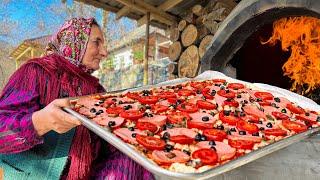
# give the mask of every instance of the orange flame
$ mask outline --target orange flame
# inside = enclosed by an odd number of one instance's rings
[[[266,44],[275,45],[278,40],[281,41],[282,49],[283,51],[287,51],[291,50],[291,54],[288,60],[282,67],[284,74],[293,80],[293,82],[291,90],[296,91],[298,86],[304,88],[302,93],[308,93],[311,89],[311,91],[318,87],[319,87],[320,81],[320,20],[316,18],[310,17],[291,17],[287,18],[283,18],[274,22],[273,27],[273,34],[268,41],[261,43]]]

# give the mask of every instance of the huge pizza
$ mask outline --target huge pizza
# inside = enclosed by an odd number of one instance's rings
[[[190,173],[201,172],[223,164],[279,140],[320,126],[320,116],[318,112],[303,108],[283,97],[279,97],[269,92],[255,88],[248,83],[231,82],[224,79],[211,79],[202,81],[192,81],[179,84],[154,88],[145,90],[115,94],[95,95],[75,100],[74,110],[102,126],[107,127],[117,136],[136,150],[160,166],[174,172],[186,172]]]

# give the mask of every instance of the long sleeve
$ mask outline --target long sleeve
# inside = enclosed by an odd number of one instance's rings
[[[40,67],[35,65],[31,65],[22,66],[17,72],[13,74],[8,83],[4,89],[0,98],[0,153],[16,153],[27,150],[38,144],[43,143],[43,139],[37,135],[32,122],[32,113],[40,109],[38,88],[39,84],[37,78],[39,74]],[[21,73],[22,72],[30,72],[29,74]]]

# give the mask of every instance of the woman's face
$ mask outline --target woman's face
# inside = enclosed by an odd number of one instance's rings
[[[82,64],[86,66],[87,68],[97,70],[99,69],[99,64],[101,60],[107,56],[107,52],[104,46],[104,41],[103,34],[101,30],[97,25],[93,25],[91,29],[91,31],[89,39],[87,46],[82,62]]]

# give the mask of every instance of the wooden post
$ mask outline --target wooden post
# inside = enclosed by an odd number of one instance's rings
[[[144,85],[148,85],[148,59],[149,53],[148,55],[149,49],[149,32],[150,16],[150,12],[147,12],[147,16],[146,31],[145,49],[144,66]]]

